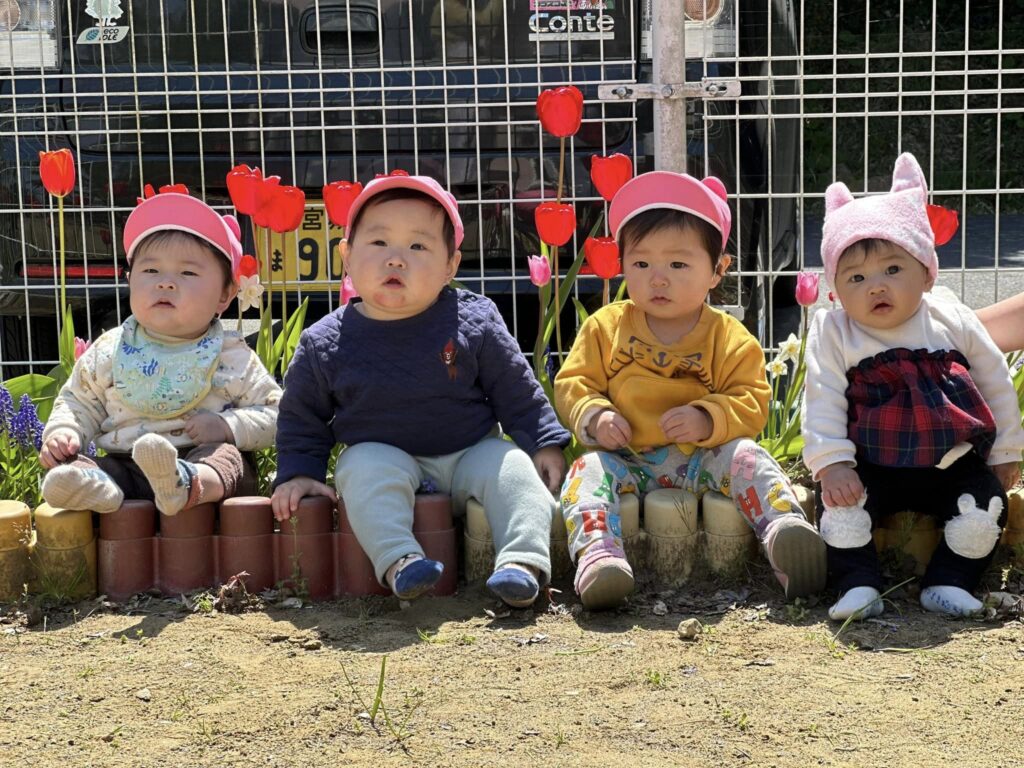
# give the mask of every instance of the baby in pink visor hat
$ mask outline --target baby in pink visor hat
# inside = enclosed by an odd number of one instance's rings
[[[273,445],[280,389],[239,333],[225,330],[218,318],[236,297],[242,249],[235,217],[220,215],[200,199],[178,192],[162,192],[140,202],[124,226],[131,314],[122,325],[101,335],[76,362],[70,377],[61,389],[44,432],[40,461],[48,470],[42,484],[42,496],[52,506],[109,513],[117,510],[125,498],[153,500],[161,513],[171,515],[194,505],[256,492],[256,476],[250,452]],[[92,441],[107,454],[95,459],[84,454]]]
[[[927,203],[928,188],[915,156],[905,152],[896,159],[890,192],[856,199],[841,181],[827,188],[822,254],[825,276],[842,308],[817,312],[808,337],[806,392],[802,425],[805,440],[804,461],[821,487],[818,496],[821,535],[826,542],[830,583],[841,595],[828,613],[833,620],[862,619],[882,613],[882,579],[871,531],[881,517],[909,509],[933,516],[946,529],[921,581],[920,602],[925,609],[953,615],[970,615],[983,609],[972,593],[989,562],[1005,521],[1006,491],[1017,482],[1024,440],[1017,398],[1005,360],[971,310],[959,303],[936,299],[931,293],[939,268],[934,246],[944,244],[955,231],[955,214]]]
[[[396,171],[370,181],[352,204],[342,257],[359,297],[304,331],[287,374],[277,437],[278,469],[272,503],[276,518],[286,520],[304,495],[341,496],[355,537],[373,564],[378,580],[402,599],[416,598],[432,589],[443,576],[444,564],[426,557],[412,530],[415,494],[422,486],[450,494],[456,514],[464,511],[467,499],[474,498],[485,508],[496,551],[495,570],[486,582],[491,591],[510,606],[530,606],[551,574],[549,540],[556,492],[564,472],[563,446],[570,441],[493,301],[450,285],[460,263],[463,226],[455,198],[434,179]],[[324,482],[330,453],[336,442],[347,446],[337,459],[333,488]]]
[[[724,185],[715,177],[700,179],[684,174],[652,171],[627,182],[612,200],[608,223],[619,244],[629,299],[602,307],[583,323],[570,353],[555,380],[556,409],[588,451],[574,463],[560,493],[570,552],[577,565],[575,586],[585,608],[610,608],[622,603],[634,588],[633,572],[624,552],[619,508],[621,493],[644,493],[660,488],[681,488],[699,495],[710,489],[732,497],[763,545],[766,555],[789,599],[819,591],[825,582],[825,548],[815,528],[805,520],[788,479],[770,455],[753,440],[766,424],[770,392],[761,345],[735,318],[706,304],[709,291],[719,284],[732,259],[725,252],[732,224]]]

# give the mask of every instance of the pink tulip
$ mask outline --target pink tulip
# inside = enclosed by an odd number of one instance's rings
[[[359,297],[359,293],[355,289],[350,275],[347,275],[343,278],[339,295],[339,302],[341,306],[345,305],[353,298]]]
[[[92,343],[91,341],[86,341],[76,336],[74,340],[74,357],[76,361],[88,350]]]
[[[531,282],[537,287],[541,287],[549,283],[552,275],[551,270],[551,266],[547,258],[541,255],[533,255],[528,257],[530,277]]]
[[[810,307],[816,303],[819,295],[819,273],[802,272],[797,275],[797,284],[795,294],[796,300],[802,307]]]

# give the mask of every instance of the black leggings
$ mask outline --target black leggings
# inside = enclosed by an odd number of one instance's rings
[[[1003,512],[999,520],[999,527],[1005,526],[1007,511],[1007,498],[998,479],[982,458],[972,450],[946,469],[930,468],[892,468],[860,462],[855,469],[867,493],[866,511],[870,514],[873,530],[882,517],[908,510],[932,516],[938,523],[943,524],[958,514],[957,500],[964,493],[972,495],[979,507],[987,509],[992,497],[998,496],[1003,501]],[[827,546],[829,582],[832,587],[843,592],[854,587],[869,586],[881,591],[883,586],[876,548],[873,541],[861,547],[844,549]],[[921,580],[922,588],[935,585],[955,586],[968,591],[973,590],[991,561],[992,552],[981,558],[967,558],[952,551],[943,537],[940,541]],[[823,510],[820,485],[817,489],[817,503],[819,518]]]

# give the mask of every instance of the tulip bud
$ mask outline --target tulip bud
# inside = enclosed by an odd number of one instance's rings
[[[796,300],[802,307],[809,307],[813,305],[817,302],[819,293],[819,281],[820,277],[818,273],[802,272],[797,275],[797,284],[795,294]]]

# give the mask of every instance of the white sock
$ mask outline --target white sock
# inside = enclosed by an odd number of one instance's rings
[[[53,507],[75,510],[89,510],[101,513],[112,513],[119,509],[123,501],[123,492],[110,476],[102,469],[71,464],[64,464],[49,470],[42,481],[41,489],[44,500]]]
[[[880,593],[875,588],[864,586],[850,589],[842,595],[838,601],[829,609],[829,615],[832,620],[844,621],[852,616],[856,620],[861,620],[879,615],[883,612],[883,602],[879,599]]]
[[[161,435],[151,433],[143,436],[134,443],[132,457],[151,485],[155,499],[155,504],[159,511],[167,515],[174,515],[183,509],[188,500],[191,488],[179,471],[177,450],[172,443]]]
[[[926,588],[921,592],[920,603],[926,610],[956,616],[970,616],[982,611],[983,604],[968,592],[958,587],[937,585]]]

